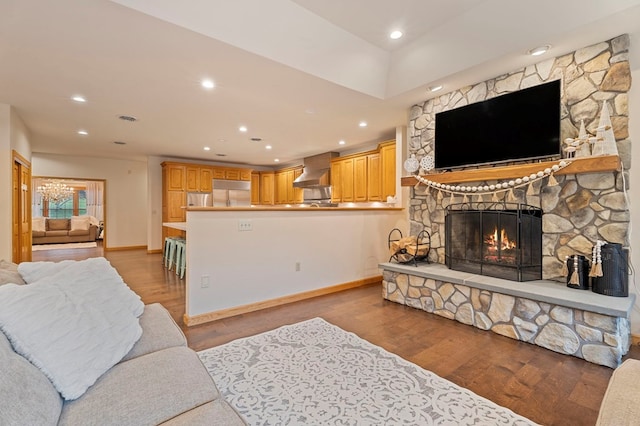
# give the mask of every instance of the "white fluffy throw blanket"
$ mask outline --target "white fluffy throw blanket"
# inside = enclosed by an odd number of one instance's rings
[[[15,350],[43,371],[66,400],[77,399],[103,374],[122,359],[131,349],[142,333],[138,318],[144,310],[144,306],[138,295],[131,291],[114,268],[103,258],[94,258],[82,261],[20,263],[18,270],[28,285],[21,286],[9,284],[0,287],[0,328],[11,342]]]

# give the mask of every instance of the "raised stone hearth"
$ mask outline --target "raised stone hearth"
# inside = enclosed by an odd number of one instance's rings
[[[610,297],[583,290],[572,289],[561,283],[543,280],[524,282],[517,282],[449,270],[444,265],[422,264],[418,266],[389,263],[379,265],[383,270],[383,297],[388,300],[415,308],[485,330],[489,330],[501,335],[533,344],[564,354],[571,355],[598,364],[614,368],[618,366],[630,347],[630,335],[629,316],[635,300],[634,293],[628,297]]]

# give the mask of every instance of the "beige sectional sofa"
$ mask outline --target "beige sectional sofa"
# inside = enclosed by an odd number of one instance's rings
[[[79,397],[72,399],[62,397],[53,378],[37,367],[38,361],[21,355],[15,345],[24,346],[26,340],[9,339],[9,329],[0,328],[0,424],[4,426],[23,425],[172,425],[245,425],[244,421],[220,394],[213,380],[195,352],[186,346],[186,338],[167,310],[159,304],[141,305],[142,312],[138,319],[142,331],[138,339],[126,355],[104,373]],[[35,285],[25,275],[21,276],[15,266],[0,260],[0,269],[5,274],[0,277],[0,289],[3,297]],[[48,324],[36,324],[36,329],[46,328]],[[117,331],[113,335],[119,336],[121,332]]]
[[[91,242],[96,240],[97,234],[97,226],[89,223],[88,216],[87,219],[77,220],[66,218],[62,219],[44,218],[34,218],[33,222],[32,237],[32,244],[47,244],[60,243],[83,242]],[[39,223],[41,219],[43,224]]]

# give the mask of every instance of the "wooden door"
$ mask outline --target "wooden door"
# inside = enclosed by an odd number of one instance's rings
[[[32,251],[31,244],[32,240],[31,225],[31,177],[30,162],[13,150],[12,181],[12,262],[17,263],[32,260]]]
[[[186,220],[186,216],[185,209],[183,208],[186,204],[186,197],[184,191],[166,191],[167,203],[167,222],[183,222]]]
[[[354,167],[353,174],[354,198],[355,202],[360,202],[367,201],[367,156],[364,155],[354,158],[353,163]]]
[[[370,201],[382,201],[382,190],[381,167],[381,159],[380,154],[376,153],[367,155],[367,199]]]

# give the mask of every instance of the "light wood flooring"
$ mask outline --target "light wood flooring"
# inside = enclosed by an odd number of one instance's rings
[[[534,421],[546,425],[593,425],[612,370],[571,356],[563,355],[529,344],[517,341],[382,299],[380,285],[372,285],[191,327],[184,326],[183,321],[185,292],[184,283],[162,267],[160,254],[148,254],[143,250],[109,251],[103,254],[120,273],[131,288],[140,295],[145,303],[159,302],[168,309],[187,337],[189,346],[195,350],[200,350],[285,325],[316,317],[320,317],[414,363]],[[54,261],[102,256],[103,252],[100,247],[96,249],[76,249],[33,252],[33,259]],[[640,359],[640,347],[634,346],[627,357]]]

